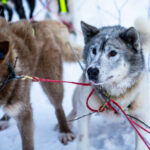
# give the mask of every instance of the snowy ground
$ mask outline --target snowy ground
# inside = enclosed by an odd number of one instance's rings
[[[35,150],[70,150],[76,150],[77,143],[77,139],[73,142],[68,144],[67,146],[63,146],[58,139],[58,132],[53,130],[57,122],[54,111],[54,109],[43,92],[39,84],[37,83],[33,83],[31,91],[31,101],[33,109],[34,114],[35,128]],[[135,141],[134,138],[134,134],[131,128],[124,122],[120,123],[113,123],[112,122],[110,126],[107,121],[99,115],[94,115],[92,118],[92,122],[90,126],[90,132],[91,142],[93,146],[97,150],[134,150],[134,145]],[[98,27],[105,25],[109,25],[118,24],[118,14],[116,10],[116,6],[114,5],[113,0],[104,0],[106,1],[98,0],[85,0],[84,4],[82,0],[78,0],[75,5],[75,10],[79,10],[75,14],[74,20],[76,28],[80,30],[79,25],[80,20],[83,20]],[[130,0],[130,2],[128,1],[126,5],[123,7],[121,15],[121,25],[128,26],[126,27],[133,25],[134,19],[139,16],[147,16],[148,0]],[[0,150],[21,150],[21,141],[19,133],[14,120],[10,120],[10,128],[1,132],[0,133]],[[77,64],[73,63],[69,64],[65,63],[64,66],[64,80],[74,81],[78,81],[79,78],[82,72]],[[64,101],[63,105],[66,114],[68,114],[72,108],[71,101],[72,94],[75,86],[73,85],[64,84],[65,90]],[[41,21],[44,17],[45,9],[35,18]],[[77,39],[77,43],[83,44],[83,40],[81,34]],[[35,14],[42,8],[38,0],[36,9]],[[117,6],[120,8],[124,1],[122,0],[117,0]],[[77,121],[72,129],[77,136]],[[17,20],[16,14],[13,19]],[[0,115],[2,115],[1,110],[0,111]],[[25,4],[27,9],[26,2]]]

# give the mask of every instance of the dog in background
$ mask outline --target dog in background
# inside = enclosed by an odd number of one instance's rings
[[[20,19],[26,19],[26,15],[24,9],[22,0],[0,0],[0,16],[5,17],[5,15],[4,11],[7,10],[8,14],[8,21],[11,21],[12,19],[13,11],[13,7],[14,7],[19,16]],[[35,0],[27,0],[28,6],[29,4],[30,11],[29,18],[32,18],[33,17],[33,13],[35,6]]]
[[[32,110],[30,102],[30,87],[32,81],[28,80],[14,80],[3,85],[7,79],[8,80],[11,75],[10,65],[15,66],[14,70],[17,75],[23,75],[27,74],[30,76],[36,76],[44,78],[48,78],[56,80],[62,80],[62,66],[63,58],[67,61],[74,61],[74,56],[73,56],[69,46],[66,44],[71,41],[69,41],[69,34],[67,28],[63,24],[56,21],[48,20],[43,21],[39,22],[29,22],[25,20],[21,20],[17,22],[10,24],[6,20],[1,18],[0,21],[0,66],[1,70],[0,75],[0,82],[2,86],[0,89],[0,106],[3,106],[5,115],[1,121],[0,119],[0,129],[4,129],[8,123],[8,118],[13,117],[17,122],[18,127],[21,135],[22,140],[23,150],[34,150],[33,137],[33,128]],[[40,83],[44,91],[55,108],[56,116],[58,120],[60,135],[60,139],[62,143],[67,144],[68,141],[72,141],[74,139],[74,135],[68,127],[62,104],[63,95],[64,91],[62,83]],[[79,48],[75,43],[73,46],[76,49]],[[18,58],[17,63],[16,58]],[[79,53],[80,49],[78,49]]]
[[[148,72],[145,66],[145,53],[149,50],[150,46],[150,22],[142,18],[138,18],[135,23],[135,27],[126,28],[121,26],[109,26],[103,27],[99,29],[83,22],[81,24],[82,29],[84,37],[85,44],[83,54],[83,58],[85,65],[85,69],[86,73],[81,76],[80,82],[91,82],[96,91],[90,98],[90,106],[94,109],[98,110],[100,106],[105,103],[105,99],[99,95],[104,95],[114,100],[125,110],[127,114],[138,118],[145,122],[145,123],[150,124],[150,106],[148,82]],[[87,114],[91,111],[86,108],[86,99],[88,95],[91,91],[93,87],[85,87],[85,88],[78,86],[74,92],[73,101],[73,110],[69,116],[68,120],[72,120],[76,115],[79,116]],[[90,146],[88,134],[88,117],[79,120],[79,135],[80,139],[79,141],[78,150],[89,150]],[[121,116],[117,115],[110,109],[106,106],[106,110],[100,114],[111,119],[116,118],[121,121]],[[136,138],[136,150],[147,150],[147,148],[142,141],[138,135]],[[148,140],[150,139],[150,136],[146,134],[139,128],[141,134]]]

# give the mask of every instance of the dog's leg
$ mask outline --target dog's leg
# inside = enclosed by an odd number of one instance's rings
[[[62,104],[63,94],[63,86],[62,84],[52,83],[53,84],[45,83],[41,83],[42,86],[45,92],[51,101],[52,104],[54,105],[56,114],[58,121],[60,133],[60,140],[63,144],[67,144],[69,142],[67,141],[72,141],[74,139],[74,135],[73,134],[69,128],[67,122],[64,111],[62,107],[62,106],[61,102]]]
[[[68,126],[64,112],[62,107],[60,108],[56,108],[56,115],[58,120],[59,126],[59,128],[60,132],[61,132],[59,137],[61,142],[65,144],[65,145],[69,142],[67,141],[72,141],[75,137],[73,133],[71,131]]]
[[[19,90],[15,92],[20,94],[15,95],[15,94],[12,96],[15,96],[11,98],[14,98],[10,100],[9,103],[5,105],[4,110],[7,115],[14,118],[17,122],[18,129],[19,129],[22,141],[22,144],[23,150],[34,150],[33,133],[33,126],[32,109],[29,100],[30,94],[26,92],[24,91],[26,90],[22,90],[23,93],[19,93],[20,89],[20,88],[17,89]],[[27,89],[30,89],[28,88],[30,87],[26,86]],[[21,95],[24,93],[25,96]],[[18,96],[20,97],[17,97]]]
[[[40,60],[38,65],[39,67],[36,73],[38,77],[38,75],[43,77],[44,78],[49,78],[55,80],[62,80],[62,61],[61,57],[62,57],[58,46],[50,39],[46,42],[48,44],[43,48]],[[68,141],[72,141],[74,138],[74,136],[70,129],[69,129],[64,111],[62,107],[63,93],[64,93],[63,84],[59,83],[45,83],[41,82],[41,84],[45,93],[46,93],[49,99],[55,108],[55,110],[58,121],[60,132],[60,139],[62,143],[67,144]]]
[[[77,113],[75,109],[73,107],[73,109],[68,116],[67,119],[69,127],[72,128],[72,124],[74,119],[75,119]]]
[[[5,18],[4,9],[4,7],[1,3],[0,6],[0,16],[1,16]]]
[[[34,150],[33,137],[33,125],[32,110],[30,104],[22,104],[18,102],[19,103],[11,104],[7,105],[5,108],[5,110],[6,114],[7,114],[12,117],[17,121],[17,125],[19,129],[21,136],[22,140],[22,144],[23,150]]]
[[[0,130],[3,130],[8,128],[9,127],[9,123],[10,117],[9,116],[5,114],[0,120]]]
[[[33,125],[32,110],[30,105],[29,107],[25,109],[25,111],[20,114],[18,114],[20,115],[16,117],[18,127],[22,138],[22,142],[23,150],[34,150],[33,134]]]
[[[15,5],[15,9],[17,12],[21,20],[22,19],[26,19],[25,11],[24,10],[22,0],[13,0]]]
[[[88,124],[89,126],[89,117],[85,117],[81,119],[80,119],[78,123],[79,132],[79,136],[78,140],[79,140],[78,144],[78,148],[76,149],[81,150],[91,150],[92,149],[90,145],[89,137],[88,132],[89,128]]]
[[[30,14],[29,17],[32,18],[33,17],[33,13],[35,6],[35,0],[27,0],[30,10]]]
[[[5,7],[5,8],[8,12],[8,17],[9,15],[8,21],[11,21],[12,19],[13,11],[11,7],[10,6],[6,4]]]
[[[72,102],[73,108],[71,112],[70,113],[67,118],[69,126],[71,127],[69,128],[72,128],[73,118],[74,120],[77,115],[77,101],[79,96],[78,93],[79,95],[78,91],[79,93],[78,88],[76,88],[74,92]]]

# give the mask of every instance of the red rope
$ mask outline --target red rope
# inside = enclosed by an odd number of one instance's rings
[[[74,82],[66,81],[58,80],[44,79],[35,77],[34,76],[32,81],[37,82],[41,81],[39,82],[45,82],[58,83],[67,83],[79,85],[86,86],[91,86],[91,83],[84,83]]]
[[[146,132],[150,134],[150,131],[147,130],[134,121],[132,120],[133,123],[140,128]]]
[[[148,133],[150,132],[148,131],[141,126],[130,119],[125,112],[118,103],[117,103],[113,100],[111,100],[108,102],[111,106],[111,103],[109,102],[111,102],[117,106],[121,111],[130,123],[140,137],[145,144],[149,150],[150,150],[150,147],[144,138],[141,134],[137,129],[135,126],[136,125]],[[111,108],[111,107],[110,106],[110,108]]]
[[[115,111],[115,109],[111,104],[111,102],[116,105],[119,109],[124,115],[132,126],[142,140],[145,144],[149,150],[150,150],[150,147],[144,138],[141,134],[137,129],[135,126],[137,126],[143,130],[144,131],[150,134],[150,131],[147,130],[134,121],[129,118],[128,116],[118,103],[113,100],[111,100],[107,102],[107,104],[111,110],[112,109],[115,113],[118,113],[116,109]],[[105,110],[103,106],[103,105],[97,110],[94,109],[89,106],[89,100],[93,93],[94,93],[95,89],[92,89],[92,90],[87,98],[86,103],[87,108],[91,111],[94,112],[103,112]]]
[[[144,131],[150,134],[150,131],[147,130],[140,125],[129,118],[128,116],[118,103],[111,99],[111,100],[107,102],[107,106],[115,112],[118,113],[118,111],[113,107],[111,103],[113,103],[123,114],[132,126],[136,132],[145,144],[149,150],[150,150],[150,147],[144,138],[141,134],[136,127],[137,126],[143,130]],[[67,83],[79,85],[86,86],[91,86],[91,83],[83,83],[75,82],[65,81],[59,80],[43,79],[35,77],[30,78],[34,80],[31,81],[40,82],[44,82],[59,83]],[[103,112],[105,109],[105,104],[101,106],[100,106],[98,110],[94,109],[93,109],[89,106],[89,102],[90,98],[94,92],[95,91],[94,87],[88,96],[86,101],[86,105],[89,110],[93,112]]]
[[[120,111],[121,109],[121,111],[130,123],[134,129],[140,137],[145,144],[149,150],[150,150],[150,148],[146,141],[139,131],[137,129],[135,126],[136,125],[137,126],[146,132],[150,134],[150,132],[141,126],[137,123],[130,119],[125,112],[118,103],[117,103],[113,100],[111,100],[107,102],[107,104],[109,107],[109,108],[113,110],[113,111],[118,113],[117,110],[115,110],[113,106],[112,107],[111,102],[116,105],[119,109]],[[99,109],[99,110],[92,109],[89,105],[88,102],[89,104],[89,100],[95,90],[93,88],[89,95],[86,102],[86,105],[89,110],[93,112],[101,112],[99,111],[102,107],[102,105]]]
[[[92,109],[89,105],[88,103],[90,98],[94,92],[96,90],[94,89],[93,88],[89,95],[86,101],[86,105],[89,110],[93,112],[98,112],[98,110]]]
[[[105,109],[105,105],[104,107],[105,104],[101,106],[100,106],[98,110],[93,109],[89,106],[89,102],[90,98],[94,92],[96,90],[93,88],[88,97],[86,101],[86,105],[89,110],[93,112],[103,112]]]
[[[109,100],[107,103],[107,104],[109,107],[110,108],[116,113],[118,113],[111,105]]]
[[[111,100],[107,102],[107,104],[111,110],[112,108],[112,110],[117,113],[117,109],[116,111],[113,106],[112,107],[111,102],[117,106],[127,119],[130,123],[139,136],[145,144],[149,150],[150,150],[150,146],[149,146],[144,138],[141,134],[137,129],[135,126],[135,125],[142,129],[144,131],[150,134],[150,132],[144,128],[134,121],[129,118],[125,112],[118,103],[117,103],[113,100]],[[71,82],[67,81],[55,80],[45,79],[41,79],[34,77],[33,76],[33,81],[38,82],[38,81],[43,82],[60,83],[67,83],[79,85],[86,86],[91,86],[91,83],[85,83]],[[97,110],[91,108],[88,103],[89,103],[89,100],[93,93],[94,93],[95,89],[92,89],[92,90],[89,95],[86,101],[86,105],[89,110],[93,112],[102,112],[105,110],[105,106],[104,108],[103,105]],[[61,16],[54,12],[52,12],[56,15],[65,23],[72,27],[73,29],[77,31],[73,25],[69,22],[68,22],[61,17]],[[51,11],[49,7],[49,6],[51,2],[51,0],[46,4],[48,5],[44,5],[42,1],[43,0],[39,0],[44,7],[45,8],[49,11]],[[34,18],[35,17],[43,10],[41,9],[42,10],[38,11],[36,15],[35,15],[31,18],[30,19],[31,22]],[[80,31],[77,32],[81,33]]]

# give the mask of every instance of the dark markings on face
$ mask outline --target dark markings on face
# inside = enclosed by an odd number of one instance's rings
[[[120,35],[123,33],[131,33],[133,32],[128,32],[131,30],[131,31],[136,32],[136,30],[131,29],[129,30],[126,29],[126,28],[119,26],[113,26],[109,27],[105,27],[101,28],[97,34],[93,36],[92,35],[87,43],[85,43],[85,45],[83,55],[83,59],[86,66],[87,67],[88,67],[94,57],[92,59],[88,59],[91,53],[90,54],[91,46],[96,44],[98,49],[97,49],[95,57],[98,53],[100,54],[106,51],[106,54],[114,50],[115,51],[116,50],[119,56],[117,59],[112,59],[108,61],[113,63],[109,63],[111,70],[116,68],[120,63],[118,62],[121,61],[123,59],[125,60],[126,64],[130,64],[129,74],[135,74],[133,73],[139,74],[142,72],[145,66],[143,54],[142,50],[139,47],[141,46],[137,46],[135,45],[140,45],[140,40],[134,39],[137,40],[133,43],[132,41],[132,43],[123,39]],[[130,38],[133,34],[124,34]],[[107,35],[109,38],[108,40],[106,37]],[[99,48],[99,52],[98,50]],[[136,52],[135,50],[136,48]]]
[[[100,49],[103,50],[104,50],[106,44],[108,40],[109,39],[104,38],[100,40],[102,40],[102,43]]]

